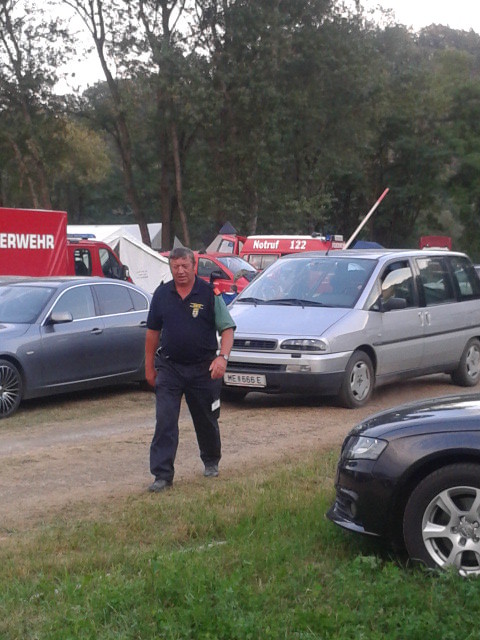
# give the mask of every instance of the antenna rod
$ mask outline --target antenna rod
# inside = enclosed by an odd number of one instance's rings
[[[388,192],[390,188],[386,188],[382,194],[367,214],[363,220],[345,244],[344,249],[347,249],[369,219],[381,202]]]

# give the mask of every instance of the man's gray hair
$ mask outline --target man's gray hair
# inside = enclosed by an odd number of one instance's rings
[[[176,247],[170,251],[169,256],[169,260],[173,260],[183,258],[187,258],[191,261],[194,266],[195,264],[195,256],[192,250],[186,247]]]

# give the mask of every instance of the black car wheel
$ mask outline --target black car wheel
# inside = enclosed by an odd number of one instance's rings
[[[17,368],[11,362],[4,360],[0,360],[0,418],[8,417],[16,411],[20,403],[23,389],[21,376]]]
[[[342,405],[347,408],[358,408],[364,406],[368,401],[373,390],[374,382],[374,375],[373,366],[370,358],[364,351],[358,351],[353,354],[348,362],[339,395],[339,399]]]
[[[454,568],[462,575],[473,575],[480,574],[480,465],[468,463],[461,463],[444,467],[427,476],[413,491],[404,510],[403,527],[405,544],[410,557],[422,561],[429,567]]]
[[[480,343],[478,339],[471,339],[467,344],[461,357],[458,367],[451,375],[452,381],[459,386],[475,386],[478,382],[480,378]]]

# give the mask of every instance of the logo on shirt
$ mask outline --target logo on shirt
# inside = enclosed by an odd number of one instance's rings
[[[189,304],[192,310],[192,317],[196,318],[199,314],[199,311],[204,308],[204,305],[200,303],[195,303],[193,302]]]

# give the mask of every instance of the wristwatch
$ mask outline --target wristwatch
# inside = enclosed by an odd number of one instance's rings
[[[223,357],[224,358],[226,362],[228,362],[229,356],[223,353],[219,353],[219,357]]]

